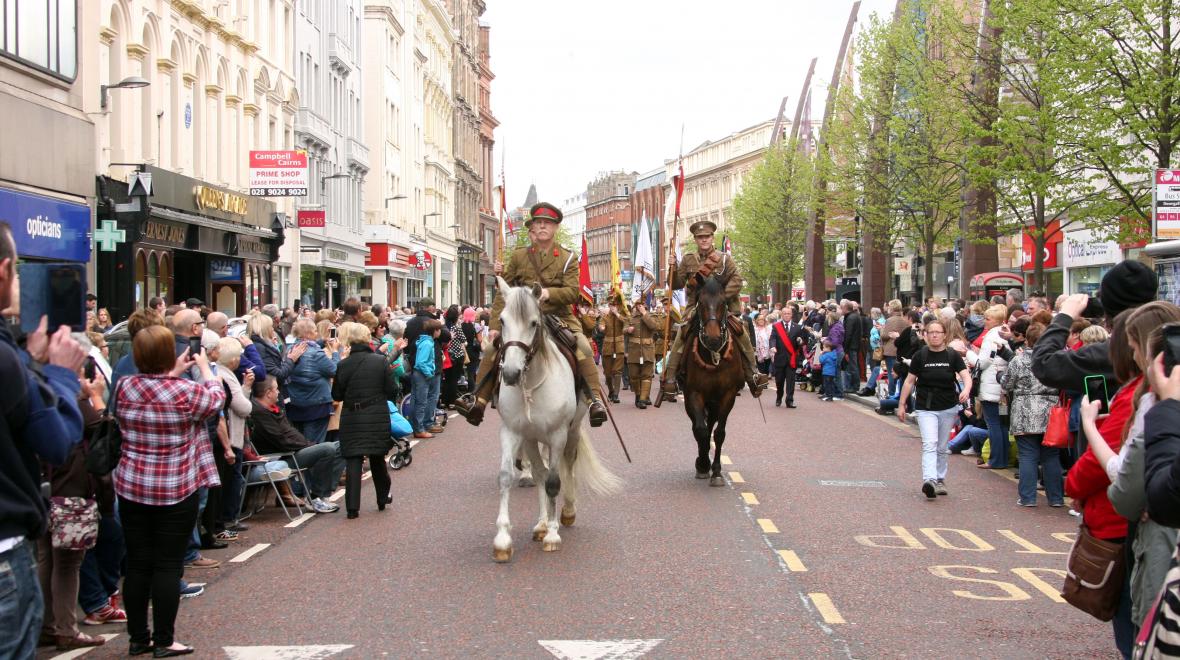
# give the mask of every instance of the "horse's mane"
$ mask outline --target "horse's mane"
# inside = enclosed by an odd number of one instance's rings
[[[704,284],[701,290],[700,294],[717,295],[724,295],[725,289],[725,284],[720,281],[718,277],[714,276],[705,278]]]
[[[505,294],[505,306],[502,314],[507,313],[514,319],[518,321],[535,317],[540,324],[537,331],[543,333],[548,340],[548,331],[540,305],[534,296],[530,287],[510,287]],[[547,341],[542,341],[538,347],[535,355],[542,356],[547,352]]]

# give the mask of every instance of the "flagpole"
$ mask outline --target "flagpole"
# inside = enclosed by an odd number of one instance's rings
[[[676,196],[674,209],[673,228],[668,247],[667,267],[665,285],[666,294],[672,296],[672,284],[676,266],[675,259],[676,238],[680,219],[680,209],[684,185],[683,155],[684,133],[684,124],[682,123],[680,150],[678,158],[678,173],[673,178],[673,192]],[[667,314],[665,318],[663,338],[664,344],[660,357],[664,360],[665,368],[661,375],[660,381],[661,391],[654,403],[654,407],[659,408],[663,401],[663,385],[669,378],[666,367],[668,351],[670,345],[672,328],[672,314]],[[676,375],[670,376],[675,382]]]

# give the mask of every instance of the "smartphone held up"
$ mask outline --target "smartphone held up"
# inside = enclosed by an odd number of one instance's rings
[[[65,324],[75,333],[86,330],[85,298],[87,291],[85,265],[73,263],[20,263],[18,269],[20,282],[21,328],[26,334],[36,331],[43,317],[48,317],[48,331],[52,333]]]

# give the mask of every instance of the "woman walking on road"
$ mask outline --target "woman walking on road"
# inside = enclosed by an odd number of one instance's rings
[[[347,322],[339,326],[339,339],[350,353],[338,365],[332,389],[332,400],[343,402],[339,433],[340,452],[346,461],[346,507],[349,520],[359,516],[362,460],[367,456],[375,490],[378,510],[383,510],[392,501],[390,494],[391,483],[385,460],[386,455],[392,447],[387,401],[396,401],[400,386],[392,370],[387,368],[385,358],[373,352],[369,330],[363,324]]]
[[[950,432],[956,420],[959,407],[969,399],[971,390],[971,378],[964,361],[955,351],[949,350],[945,342],[945,326],[937,319],[926,322],[923,332],[927,345],[915,353],[910,362],[908,374],[902,387],[900,401],[905,402],[916,385],[915,415],[922,437],[922,467],[923,477],[922,492],[930,499],[947,494],[945,483],[949,457],[948,442]],[[897,415],[900,421],[905,422],[906,415],[904,403],[898,406]]]

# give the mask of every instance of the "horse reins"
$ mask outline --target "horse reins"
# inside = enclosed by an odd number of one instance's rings
[[[708,370],[716,370],[720,364],[722,358],[728,358],[732,352],[732,343],[727,321],[719,320],[714,314],[714,309],[708,309],[709,315],[700,320],[697,335],[694,339],[693,355],[699,365]],[[704,328],[711,322],[719,324],[720,338],[715,349],[703,333]],[[696,347],[703,346],[710,354],[712,365],[707,364],[701,357]]]

